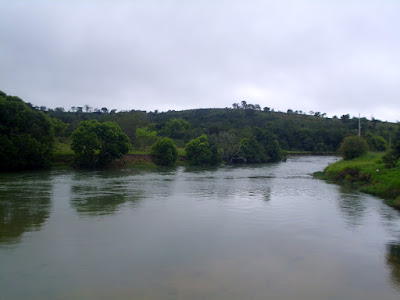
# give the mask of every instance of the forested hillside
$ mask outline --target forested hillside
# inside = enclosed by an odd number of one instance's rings
[[[139,142],[136,135],[136,129],[146,127],[161,136],[167,136],[176,140],[177,145],[181,146],[202,134],[217,137],[222,135],[231,134],[240,138],[247,136],[253,127],[267,128],[274,133],[283,149],[293,151],[312,151],[316,152],[331,151],[337,151],[344,137],[357,134],[358,128],[358,118],[352,118],[347,114],[340,117],[328,118],[324,114],[316,113],[312,115],[295,112],[289,109],[287,113],[257,110],[252,105],[250,108],[232,108],[198,109],[181,111],[155,112],[133,111],[109,112],[106,108],[92,112],[85,112],[81,106],[78,110],[67,112],[60,108],[54,110],[50,109],[45,111],[50,117],[59,119],[69,125],[63,134],[67,136],[76,129],[80,121],[95,119],[101,122],[108,121],[113,121],[119,124],[123,131],[130,137],[134,144]],[[361,134],[369,138],[378,136],[382,137],[388,142],[396,127],[396,124],[373,119],[361,118]],[[174,124],[170,124],[172,120],[179,121]],[[184,120],[189,124],[183,124]]]
[[[373,151],[385,151],[390,143],[397,124],[371,119],[350,117],[348,114],[340,117],[327,118],[325,113],[314,113],[306,114],[300,111],[275,112],[266,107],[262,110],[259,105],[248,104],[244,101],[240,104],[234,103],[232,108],[197,109],[180,111],[150,112],[135,110],[119,112],[105,108],[92,110],[88,105],[81,107],[73,107],[67,111],[63,108],[49,109],[45,107],[36,107],[16,97],[1,93],[1,135],[0,146],[2,150],[2,169],[20,169],[47,166],[52,153],[54,133],[58,144],[63,144],[67,149],[71,149],[71,136],[83,121],[96,120],[99,128],[106,121],[114,129],[113,134],[121,130],[127,137],[120,141],[121,145],[128,143],[122,152],[117,150],[115,157],[119,157],[128,150],[131,142],[131,150],[149,153],[152,145],[164,137],[170,138],[179,149],[186,148],[185,154],[189,152],[188,163],[205,164],[245,162],[261,163],[278,161],[285,158],[284,151],[305,151],[319,153],[337,151],[344,137],[358,134],[359,121],[361,126],[361,133]],[[97,154],[100,146],[93,147],[93,153]],[[97,141],[103,131],[99,129]],[[91,157],[92,161],[97,161],[98,157]],[[84,136],[80,141],[88,142]],[[117,145],[108,145],[109,148]],[[99,142],[101,146],[105,142]]]

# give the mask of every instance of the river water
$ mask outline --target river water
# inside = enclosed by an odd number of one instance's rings
[[[222,167],[209,169],[180,167],[153,171],[141,171],[129,169],[89,172],[67,171],[53,171],[0,175],[0,299],[246,299],[400,299],[400,213],[384,204],[380,199],[313,178],[312,173],[323,169],[338,158],[330,157],[294,157],[285,162],[269,165]]]

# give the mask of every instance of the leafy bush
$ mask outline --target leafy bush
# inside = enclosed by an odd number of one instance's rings
[[[349,136],[344,139],[339,150],[344,160],[350,160],[361,156],[367,153],[369,149],[369,147],[367,143],[362,137],[356,136]]]
[[[72,140],[71,149],[77,154],[76,161],[79,166],[86,168],[101,167],[105,166],[115,159],[120,158],[129,151],[130,143],[128,136],[124,133],[122,131],[118,124],[111,122],[100,123],[96,120],[92,120],[90,121],[82,121],[77,128],[72,134]]]
[[[208,137],[204,134],[192,140],[186,145],[185,149],[187,157],[188,162],[193,165],[214,165],[218,163],[218,152],[216,146],[209,144]]]
[[[389,168],[393,168],[396,166],[396,162],[398,158],[394,150],[392,149],[388,151],[382,156],[382,161],[384,162],[386,167]]]
[[[167,166],[171,166],[175,164],[178,157],[178,151],[176,146],[173,141],[169,138],[162,138],[156,142],[152,145],[150,153],[153,157],[154,161],[157,165]]]
[[[376,151],[383,152],[387,150],[388,144],[386,140],[381,136],[372,135],[371,133],[367,133],[366,136],[366,140],[369,146],[372,151]]]

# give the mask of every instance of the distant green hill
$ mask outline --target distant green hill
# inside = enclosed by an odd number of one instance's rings
[[[193,109],[180,111],[150,112],[135,110],[119,112],[105,108],[92,110],[89,106],[73,107],[68,111],[60,107],[50,109],[43,106],[36,107],[16,97],[0,92],[0,99],[3,106],[0,122],[3,162],[19,164],[14,166],[4,165],[0,169],[21,169],[47,165],[53,151],[53,131],[56,138],[56,154],[63,159],[72,155],[70,148],[70,136],[82,121],[95,120],[102,122],[111,121],[117,123],[132,142],[131,153],[147,153],[153,143],[162,137],[170,137],[183,154],[189,142],[203,135],[209,150],[204,150],[205,144],[197,143],[203,154],[212,150],[215,155],[215,161],[228,163],[243,162],[257,163],[278,161],[285,158],[285,151],[316,153],[335,153],[345,137],[357,134],[360,122],[363,136],[373,151],[385,151],[398,124],[373,119],[369,120],[365,118],[358,119],[347,114],[340,117],[327,118],[325,113],[316,112],[309,115],[298,111],[276,112],[266,107],[262,110],[259,105],[248,104],[243,100],[242,104],[234,103],[233,108]]]
[[[81,111],[75,112],[66,112],[58,110],[49,110],[45,112],[53,118],[57,118],[70,125],[65,134],[71,133],[82,120],[96,119],[100,121],[114,121],[118,123],[126,134],[134,141],[136,129],[142,127],[147,127],[158,132],[162,136],[169,136],[165,128],[167,123],[174,119],[183,119],[191,123],[191,128],[179,137],[177,143],[182,146],[190,140],[199,136],[204,133],[208,135],[218,135],[225,132],[229,132],[239,137],[245,137],[251,129],[255,127],[268,128],[273,131],[283,149],[293,151],[312,151],[316,152],[331,151],[336,151],[345,136],[357,134],[358,118],[352,118],[348,115],[344,115],[339,118],[327,118],[320,115],[309,115],[292,112],[288,113],[247,109],[213,108],[215,109],[197,109],[180,111],[156,112],[131,111],[127,112],[85,112]],[[387,142],[397,124],[375,120],[369,120],[365,118],[360,118],[363,136],[368,132],[374,136],[382,136]]]

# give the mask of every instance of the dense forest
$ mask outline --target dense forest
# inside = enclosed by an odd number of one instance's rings
[[[9,170],[17,170],[41,168],[49,165],[52,157],[54,142],[54,133],[51,120],[42,112],[33,109],[19,98],[7,95],[0,91],[0,171]]]
[[[137,139],[136,133],[137,129],[146,127],[150,130],[155,131],[161,136],[167,136],[173,138],[180,147],[192,139],[204,134],[211,136],[218,137],[228,134],[232,134],[239,137],[245,137],[253,127],[267,128],[276,135],[279,143],[283,149],[291,151],[336,151],[344,137],[357,134],[359,119],[348,114],[339,117],[327,118],[325,114],[311,112],[311,115],[289,109],[285,112],[275,112],[266,107],[262,110],[256,105],[247,104],[243,107],[235,102],[231,108],[197,109],[180,111],[156,112],[148,112],[135,110],[118,112],[105,108],[93,111],[80,107],[66,111],[62,108],[44,110],[46,114],[52,118],[56,118],[68,125],[63,133],[66,137],[73,132],[81,121],[95,119],[101,122],[110,121],[116,122],[134,143],[141,143]],[[362,135],[371,138],[377,136],[383,137],[389,144],[391,136],[396,128],[396,124],[373,119],[360,118]],[[171,124],[172,120],[182,121],[180,124]]]
[[[67,110],[61,107],[50,108],[34,106],[18,98],[1,93],[1,112],[0,133],[3,156],[9,152],[18,153],[18,146],[10,146],[18,143],[17,137],[22,128],[30,128],[27,132],[32,139],[30,143],[34,140],[39,144],[31,147],[41,148],[40,154],[29,154],[45,166],[47,162],[41,162],[39,158],[48,155],[53,146],[53,134],[58,142],[71,145],[71,135],[79,126],[81,122],[95,120],[100,123],[111,122],[118,124],[121,130],[131,141],[131,148],[146,151],[158,140],[164,137],[171,138],[178,148],[183,148],[191,141],[205,134],[210,151],[218,151],[219,161],[232,162],[268,162],[282,159],[284,151],[307,151],[316,153],[327,152],[336,152],[345,137],[357,134],[360,122],[362,136],[364,136],[372,150],[385,151],[398,124],[378,120],[352,117],[348,114],[338,117],[328,118],[325,113],[315,112],[306,113],[289,109],[285,112],[276,112],[268,107],[262,108],[256,104],[249,104],[245,101],[233,103],[232,108],[196,109],[182,111],[150,112],[135,110],[118,112],[114,109],[103,108],[94,110],[88,105],[73,107]],[[20,167],[2,165],[3,169],[16,169]],[[24,113],[16,113],[15,105],[19,107]],[[43,141],[48,145],[44,148],[40,146]],[[28,124],[25,115],[31,115]]]

